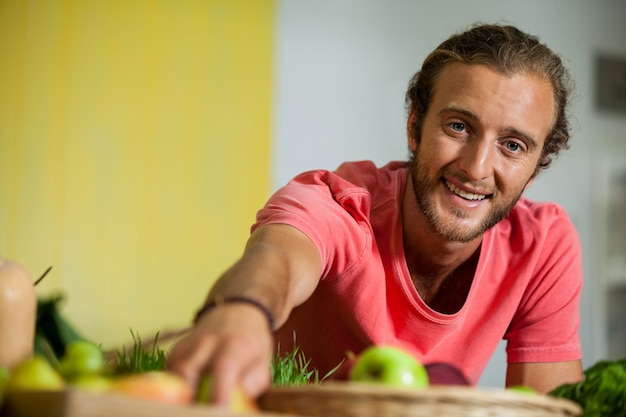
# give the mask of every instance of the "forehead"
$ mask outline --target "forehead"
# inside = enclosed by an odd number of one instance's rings
[[[486,65],[454,63],[446,66],[435,80],[434,90],[429,110],[436,114],[448,107],[462,109],[476,116],[478,120],[486,126],[500,129],[512,128],[530,132],[542,144],[553,127],[555,116],[555,104],[552,86],[548,80],[526,73],[504,75],[494,68]]]

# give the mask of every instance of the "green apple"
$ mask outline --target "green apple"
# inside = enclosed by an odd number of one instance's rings
[[[507,391],[512,391],[524,394],[529,394],[534,395],[532,394],[537,394],[536,390],[528,386],[524,385],[513,385],[506,388]]]
[[[4,392],[9,379],[10,379],[10,372],[8,368],[4,366],[0,366],[0,408],[2,404],[4,396]]]
[[[422,388],[429,386],[429,379],[425,368],[421,362],[405,350],[392,346],[378,346],[374,345],[367,348],[358,355],[354,364],[350,371],[349,379],[356,382],[379,383],[392,386],[402,386]]]
[[[253,413],[259,411],[258,406],[254,399],[248,396],[244,391],[242,387],[238,384],[233,389],[229,400],[226,406],[228,410],[234,413]],[[196,396],[194,400],[197,403],[214,403],[213,398],[213,379],[212,375],[208,374],[202,377],[196,391]]]
[[[93,343],[83,340],[79,340],[73,342],[67,346],[65,353],[61,359],[58,366],[63,377],[67,380],[71,381],[82,376],[101,373],[105,367],[105,360],[101,349]]]
[[[99,374],[89,374],[76,377],[70,382],[71,386],[78,389],[83,390],[95,392],[105,392],[109,390],[112,384],[112,380],[111,377]]]
[[[60,390],[64,388],[65,382],[62,377],[52,365],[43,357],[35,355],[22,362],[12,370],[6,388],[6,392],[22,390]]]

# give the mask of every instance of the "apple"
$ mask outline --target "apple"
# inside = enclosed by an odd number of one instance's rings
[[[232,412],[238,413],[243,412],[254,412],[258,411],[258,407],[255,401],[247,395],[239,385],[236,385],[231,393],[231,396],[227,405],[227,409]],[[205,375],[201,380],[196,393],[196,397],[195,401],[199,403],[213,403],[213,379],[211,375]]]
[[[441,362],[425,363],[425,367],[429,377],[429,381],[431,385],[460,385],[467,386],[471,385],[469,381],[462,371],[453,365],[448,363]]]
[[[65,386],[65,382],[63,378],[53,366],[43,357],[36,355],[25,360],[16,366],[11,372],[6,388],[7,392],[22,390],[62,390]]]
[[[3,401],[5,389],[9,379],[10,379],[10,372],[7,366],[0,366],[0,408],[1,408]]]
[[[146,372],[119,376],[112,379],[108,392],[117,393],[135,398],[170,404],[190,404],[193,398],[193,390],[186,381],[180,376],[168,371],[150,371]]]
[[[406,351],[397,347],[391,346],[380,346],[374,345],[367,348],[358,355],[349,374],[349,379],[356,382],[379,383],[392,386],[401,386],[421,388],[429,386],[429,379],[425,368],[419,360]]]
[[[58,365],[59,370],[64,378],[69,381],[82,376],[101,373],[105,367],[105,360],[101,349],[93,343],[83,340],[79,340],[73,342],[68,345],[65,352]]]
[[[112,382],[111,378],[107,376],[99,374],[89,374],[85,375],[81,375],[74,378],[69,384],[73,387],[82,390],[94,392],[105,392],[109,390],[111,386]]]
[[[536,395],[537,391],[534,389],[528,386],[520,384],[516,385],[513,385],[506,388],[507,391],[511,391],[520,393],[525,394]]]

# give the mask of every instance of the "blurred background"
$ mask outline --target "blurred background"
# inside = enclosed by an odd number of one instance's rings
[[[63,314],[89,338],[109,348],[130,341],[131,330],[145,336],[187,326],[215,278],[240,255],[256,212],[272,192],[302,170],[334,167],[344,160],[370,159],[381,165],[392,159],[406,159],[404,93],[409,79],[430,50],[450,35],[477,21],[513,24],[536,35],[564,58],[577,83],[572,109],[572,149],[563,153],[526,193],[533,199],[562,203],[576,224],[583,245],[586,282],[583,293],[581,330],[585,367],[601,358],[626,356],[626,128],[626,2],[622,0],[529,0],[444,0],[437,2],[410,0],[113,0],[51,1],[1,0],[0,11],[0,255],[23,263],[35,278],[54,267],[36,289],[41,296],[64,293]],[[505,357],[502,344],[480,384],[500,387],[504,382]]]

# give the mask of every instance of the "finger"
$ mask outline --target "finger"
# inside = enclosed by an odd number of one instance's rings
[[[265,392],[270,385],[271,381],[271,376],[269,362],[263,361],[259,362],[256,362],[252,367],[248,369],[242,377],[240,385],[245,394],[250,398],[255,398]]]
[[[212,397],[214,405],[223,406],[228,406],[230,403],[230,399],[235,386],[239,383],[239,379],[242,372],[239,363],[228,355],[223,355],[214,358],[213,375],[213,393]]]
[[[265,359],[266,351],[255,348],[251,349],[248,338],[234,337],[220,345],[213,359],[213,367],[215,382],[214,399],[217,404],[228,404],[235,388],[241,388],[251,399],[265,389],[269,381],[269,359]]]
[[[215,338],[208,335],[200,335],[194,334],[174,345],[167,358],[166,363],[166,368],[179,374],[189,382],[192,386],[196,387],[202,375],[208,372],[210,368],[210,360],[215,348],[216,342]]]

